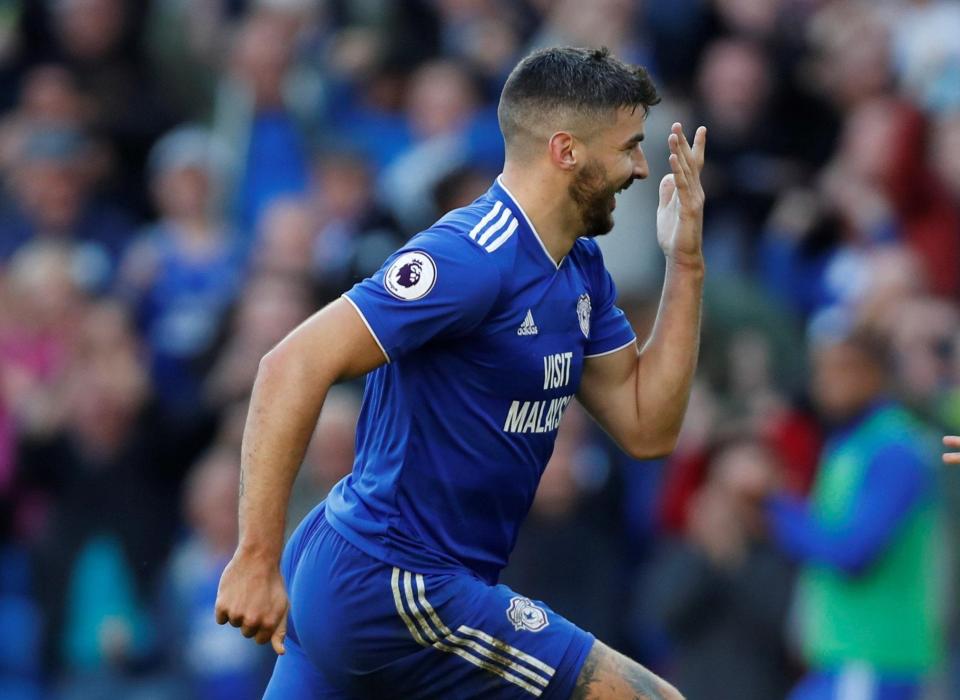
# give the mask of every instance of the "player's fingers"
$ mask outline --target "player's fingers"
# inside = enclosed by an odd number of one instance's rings
[[[674,132],[670,135],[676,139],[676,150],[674,151],[678,157],[678,161],[681,169],[685,177],[687,187],[693,187],[697,182],[697,174],[691,161],[692,157],[688,143],[679,126],[679,123],[674,123]]]
[[[659,208],[663,208],[668,204],[676,190],[675,178],[672,173],[664,176],[661,181],[659,187]]]
[[[260,630],[261,626],[259,622],[245,622],[241,627],[241,632],[244,637],[249,638],[254,637],[257,633]]]
[[[949,435],[943,437],[943,444],[948,447],[955,448],[960,448],[960,436]]]
[[[698,170],[702,170],[705,160],[705,152],[707,132],[707,127],[700,125],[695,132],[693,148],[694,160]]]
[[[284,615],[272,636],[271,640],[274,651],[279,655],[283,655],[285,652],[285,648],[286,624],[287,626],[286,615]]]
[[[943,461],[948,464],[960,464],[960,453],[945,453],[943,456]]]
[[[677,138],[675,134],[671,134],[668,138],[668,142],[671,152],[668,160],[674,177],[675,184],[678,190],[682,191],[687,189],[688,183],[686,175],[681,165],[679,153],[677,153],[678,147]]]
[[[685,164],[692,167],[694,163],[694,156],[689,142],[680,123],[676,121],[672,128],[673,132],[677,135],[679,139],[680,153]]]
[[[218,605],[215,609],[215,615],[216,621],[218,625],[222,625],[228,622],[229,618],[229,615],[225,608],[223,608]]]

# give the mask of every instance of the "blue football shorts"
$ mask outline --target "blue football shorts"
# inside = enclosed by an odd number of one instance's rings
[[[303,520],[286,545],[281,564],[291,604],[284,655],[278,657],[265,697],[270,700],[329,699],[473,699],[478,698],[568,700],[595,638],[540,603],[519,595],[504,585],[492,586],[467,572],[424,574],[403,570],[367,555],[342,537],[326,520],[322,502]]]

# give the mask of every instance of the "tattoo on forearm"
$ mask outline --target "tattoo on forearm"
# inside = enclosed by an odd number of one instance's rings
[[[571,700],[588,700],[590,688],[594,684],[596,677],[597,669],[599,662],[599,656],[592,651],[588,655],[580,672]]]
[[[597,697],[610,697],[611,690],[618,697],[626,697],[629,692],[634,700],[666,700],[664,684],[653,673],[636,663],[607,648],[595,647],[588,656],[582,668],[570,700],[592,700]],[[678,697],[670,693],[671,698]]]

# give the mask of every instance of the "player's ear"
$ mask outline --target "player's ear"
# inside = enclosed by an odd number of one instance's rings
[[[557,167],[567,171],[573,170],[577,162],[577,155],[575,147],[575,140],[572,134],[566,131],[558,131],[552,135],[549,141],[549,150],[551,161]]]

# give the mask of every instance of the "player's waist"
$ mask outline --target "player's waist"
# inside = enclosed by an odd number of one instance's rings
[[[462,560],[439,546],[416,539],[394,527],[384,527],[382,523],[375,524],[359,520],[350,513],[341,513],[328,502],[325,511],[325,517],[332,528],[348,542],[369,556],[392,566],[422,574],[469,574],[492,584],[496,582],[502,566],[475,560]]]

